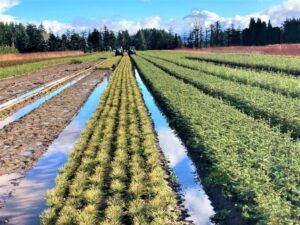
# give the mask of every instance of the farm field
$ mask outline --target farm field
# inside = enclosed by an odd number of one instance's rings
[[[270,56],[266,56],[259,54],[236,54],[211,54],[195,56],[188,56],[189,59],[199,60],[216,63],[239,67],[250,68],[260,70],[264,70],[274,72],[281,72],[291,74],[297,76],[299,75],[300,67],[299,63],[300,59],[299,57],[294,57]]]
[[[288,84],[290,80],[294,85],[295,90],[299,88],[300,82],[298,78],[288,77],[275,73],[262,71],[260,78],[257,72],[249,71],[256,75],[257,82],[247,82],[248,74],[238,69],[223,68],[224,66],[206,63],[202,63],[201,59],[213,57],[226,58],[226,56],[207,55],[191,56],[187,54],[154,52],[141,52],[133,58],[142,77],[151,88],[152,92],[170,119],[171,124],[175,127],[193,155],[197,154],[204,160],[207,174],[204,181],[210,188],[217,186],[221,187],[228,198],[232,199],[241,210],[243,218],[250,223],[273,224],[296,224],[299,219],[299,157],[299,143],[298,138],[299,127],[282,129],[289,118],[288,114],[292,113],[293,125],[299,122],[300,115],[299,111],[300,103],[299,98],[280,93],[275,87],[282,77],[282,81]],[[273,112],[279,116],[277,104],[285,111],[281,121],[270,117]],[[274,88],[269,89],[262,81],[268,77],[270,85],[273,81]],[[194,162],[199,168],[204,166],[199,161]],[[270,113],[263,113],[263,107],[267,107]],[[277,121],[278,126],[273,127],[272,121]],[[246,56],[254,61],[256,56]],[[285,104],[279,102],[283,97]],[[236,59],[227,55],[227,59]],[[263,100],[266,93],[268,100]],[[281,62],[287,62],[284,57]],[[191,60],[196,57],[199,61]],[[226,61],[219,64],[227,64]]]
[[[1,151],[0,154],[1,162],[0,175],[11,173],[24,172],[29,170],[36,161],[47,149],[51,143],[71,120],[86,100],[93,90],[104,78],[109,73],[98,71],[96,71],[88,76],[81,79],[74,85],[66,89],[46,102],[31,113],[19,119],[19,120],[9,124],[0,130],[0,139],[6,141],[0,144],[0,149],[9,149],[9,155],[7,151]],[[73,100],[77,98],[77,102]]]
[[[17,66],[11,76],[0,80],[0,106],[10,108],[0,116],[0,224],[41,224],[45,225],[60,224],[155,224],[159,225],[188,224],[200,225],[215,224],[253,224],[283,225],[298,224],[300,217],[299,211],[300,197],[300,82],[297,72],[297,58],[290,61],[288,57],[281,57],[234,54],[205,54],[197,55],[190,53],[158,51],[140,51],[135,54],[113,57],[112,53],[103,52],[84,56],[58,59]],[[55,82],[49,89],[44,86]],[[7,67],[0,70],[9,71]]]
[[[0,225],[300,225],[300,0],[208,1],[190,0],[141,0],[87,1],[23,0],[0,0]]]
[[[90,62],[99,60],[100,57],[103,58],[111,57],[113,54],[109,52],[105,52],[100,54],[98,53],[81,56],[71,57],[67,57],[60,59],[52,59],[24,64],[19,64],[10,66],[3,68],[1,68],[0,73],[0,79],[2,79],[31,73],[36,72],[48,66],[52,65],[56,65],[62,63],[70,63],[77,64]]]

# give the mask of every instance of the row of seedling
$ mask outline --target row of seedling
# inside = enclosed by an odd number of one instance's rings
[[[280,76],[279,74],[275,73],[271,73],[263,71],[257,71],[249,69],[241,68],[234,68],[221,64],[217,65],[213,63],[208,62],[199,60],[191,60],[184,57],[191,54],[175,54],[167,52],[150,51],[141,53],[141,54],[146,56],[150,56],[174,63],[181,66],[201,72],[228,80],[264,89],[269,90],[273,92],[282,94],[288,97],[293,97],[295,98],[300,97],[300,86],[299,79],[293,76],[284,75]]]
[[[187,57],[194,60],[198,60],[216,63],[217,64],[221,64],[230,66],[235,67],[240,67],[266,71],[290,74],[295,76],[299,76],[300,70],[300,60],[298,57],[284,56],[270,56],[259,54],[221,54],[213,54],[191,55]]]
[[[271,125],[275,126],[279,125],[281,130],[284,132],[291,132],[294,138],[300,138],[300,100],[296,98],[291,98],[266,90],[232,81],[222,79],[218,77],[210,75],[200,71],[195,71],[178,65],[164,60],[147,56],[142,56],[146,59],[170,74],[195,86],[207,94],[224,100],[234,107],[255,118],[263,118],[267,121],[270,121]]]
[[[98,108],[75,147],[68,163],[61,171],[58,177],[56,187],[48,195],[47,199],[49,207],[42,216],[42,224],[178,224],[180,212],[176,194],[171,187],[162,160],[162,156],[157,144],[151,121],[149,117],[133,74],[129,57],[125,55],[120,62],[106,91],[102,97]]]

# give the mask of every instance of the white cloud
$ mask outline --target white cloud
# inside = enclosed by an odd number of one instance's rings
[[[223,26],[227,27],[233,24],[237,27],[244,28],[249,25],[250,18],[260,18],[264,21],[268,23],[269,19],[274,26],[281,26],[284,21],[288,18],[299,18],[300,14],[300,0],[287,0],[281,4],[273,6],[267,10],[259,12],[252,13],[247,15],[238,15],[231,17],[226,18],[219,15],[213,12],[208,11],[204,10],[193,10],[190,15],[186,16],[184,19],[186,24],[192,24],[195,18],[200,18],[204,21],[204,25],[206,26],[219,20]]]
[[[171,129],[164,128],[160,128],[158,131],[158,135],[159,143],[164,153],[164,154],[169,161],[172,168],[174,168],[179,164],[186,158],[186,154],[184,151],[184,147],[180,141]]]
[[[184,190],[184,199],[185,205],[187,208],[191,216],[186,219],[192,219],[193,223],[197,225],[213,225],[210,221],[210,217],[215,214],[214,213],[213,208],[210,201],[205,193],[202,188],[199,191],[199,187],[195,186],[197,187],[190,187]]]
[[[116,32],[120,30],[128,30],[130,34],[136,33],[139,29],[146,28],[162,28],[162,19],[158,16],[152,16],[154,17],[149,17],[139,20],[118,19],[107,19],[93,20],[82,18],[77,18],[74,22],[69,24],[60,22],[56,20],[46,20],[42,21],[42,25],[43,24],[47,31],[51,31],[51,32],[60,34],[69,30],[74,30],[78,32],[91,30],[95,28],[99,29],[103,29],[104,26],[106,26],[110,29]],[[41,23],[36,22],[32,22],[38,25]]]
[[[0,21],[5,22],[11,22],[15,21],[15,17],[14,17],[10,15],[5,14],[7,10],[13,7],[18,5],[21,2],[18,0],[0,0]]]
[[[71,25],[62,23],[58,21],[54,20],[44,20],[42,23],[46,30],[54,33],[62,33],[66,31],[67,30],[71,30],[75,29],[75,27]]]
[[[217,13],[205,10],[194,10],[187,16],[181,19],[172,19],[166,20],[158,16],[147,17],[139,20],[133,20],[122,18],[104,18],[96,20],[81,18],[76,19],[71,23],[63,23],[56,20],[46,20],[42,21],[47,30],[56,33],[62,33],[67,30],[86,31],[96,28],[101,29],[106,25],[108,28],[114,31],[123,30],[127,29],[132,34],[142,28],[158,28],[168,30],[171,28],[174,32],[182,34],[191,30],[195,21],[195,19],[200,18],[204,26],[208,26],[212,23],[219,21],[221,22],[222,26],[227,27],[233,23],[236,27],[244,28],[248,26],[251,17],[257,18],[259,17],[265,21],[271,20],[272,24],[280,27],[286,18],[300,17],[300,0],[287,0],[282,3],[271,7],[267,10],[259,12],[255,12],[247,15],[238,15],[231,17],[223,17]],[[11,21],[16,21],[15,17],[6,14],[8,9],[19,4],[21,0],[0,0],[0,21],[10,22]],[[36,24],[40,24],[42,22],[35,22]],[[140,0],[143,1],[150,1],[148,0]]]

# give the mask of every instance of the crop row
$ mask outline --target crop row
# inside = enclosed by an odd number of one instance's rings
[[[111,58],[110,58],[106,60],[98,66],[97,67],[97,68],[102,69],[115,69],[119,63],[122,57],[120,56],[116,56]]]
[[[212,63],[201,61],[189,60],[185,58],[183,54],[176,54],[172,53],[162,52],[149,51],[141,54],[144,55],[151,56],[165,60],[187,68],[196,70],[215,76],[219,77],[226,80],[229,80],[253,86],[260,87],[264,89],[270,90],[276,93],[280,93],[287,96],[296,97],[300,97],[300,80],[292,76],[279,76],[281,75],[260,71],[262,72],[258,72],[253,70],[247,70],[239,68],[233,68],[223,65],[216,65]]]
[[[56,186],[49,194],[47,198],[50,208],[45,211],[42,217],[42,224],[163,224],[177,224],[180,212],[177,202],[176,194],[170,186],[167,174],[161,160],[161,153],[157,146],[155,135],[152,128],[152,124],[133,74],[129,57],[125,55],[120,62],[106,91],[102,97],[96,112],[90,121],[72,153],[69,161],[59,174]]]
[[[256,118],[264,118],[270,121],[272,125],[280,125],[281,130],[285,131],[291,131],[294,138],[300,138],[300,100],[298,99],[290,98],[262,89],[226,80],[197,71],[192,70],[163,60],[143,56],[149,61],[172,75],[189,83],[192,84],[207,94],[221,98],[227,101],[232,105],[249,115],[252,115]]]
[[[191,59],[204,61],[211,62],[219,64],[225,64],[227,65],[262,70],[285,73],[294,75],[299,77],[300,71],[300,57],[276,56],[270,56],[255,54],[234,54],[209,54],[193,56],[187,56],[187,58]]]
[[[30,73],[38,71],[48,66],[57,64],[62,63],[68,63],[74,61],[81,63],[86,63],[94,61],[98,61],[101,58],[108,58],[112,56],[112,53],[101,52],[101,53],[90,54],[85,56],[68,57],[56,59],[47,60],[35,62],[30,63],[26,64],[15,65],[3,68],[0,68],[0,79],[18,75]]]
[[[265,122],[255,120],[230,106],[226,105],[222,100],[208,96],[193,86],[173,77],[146,60],[138,56],[132,56],[144,80],[150,88],[156,99],[170,119],[170,124],[174,126],[190,151],[200,156],[208,162],[207,171],[208,175],[204,182],[208,187],[221,186],[224,192],[243,212],[243,217],[253,224],[297,224],[300,218],[299,209],[300,196],[299,191],[300,158],[299,143],[294,142],[286,135],[281,134],[268,126]],[[196,161],[196,165],[201,166],[202,162]]]

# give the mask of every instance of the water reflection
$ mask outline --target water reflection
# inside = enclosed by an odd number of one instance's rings
[[[162,149],[165,149],[164,152],[168,159],[172,168],[175,167],[182,161],[186,158],[186,153],[183,151],[181,151],[182,146],[180,141],[176,136],[172,130],[168,128],[161,126],[163,127],[158,126],[157,130],[159,142]]]
[[[10,100],[2,104],[0,104],[0,109],[1,109],[11,104],[19,101],[20,100],[30,96],[39,92],[47,88],[51,87],[51,86],[59,83],[66,79],[64,76],[63,78],[61,78],[57,80],[51,82],[47,84],[30,91],[13,99]]]
[[[79,81],[85,77],[86,76],[80,76],[72,81],[60,87],[59,88],[34,102],[22,108],[15,113],[10,116],[5,118],[4,120],[0,121],[0,129],[12,122],[13,122],[28,114],[41,105],[52,98],[57,95],[64,90],[75,84]]]
[[[190,158],[188,157],[186,149],[179,138],[170,127],[165,117],[156,105],[155,101],[140,77],[137,70],[135,70],[136,77],[138,84],[142,91],[144,100],[153,120],[155,129],[158,135],[159,144],[165,156],[170,162],[170,166],[177,177],[179,182],[184,200],[184,205],[188,211],[189,216],[187,219],[193,221],[197,225],[211,225],[210,218],[214,213],[214,211],[210,201],[203,188],[199,180],[195,175],[196,170]]]
[[[41,158],[35,166],[21,182],[12,197],[8,199],[3,209],[0,209],[0,221],[9,220],[8,224],[23,225],[32,225],[39,224],[39,214],[46,208],[45,195],[48,190],[54,187],[55,183],[55,178],[58,172],[58,169],[64,165],[70,152],[73,148],[81,133],[84,128],[86,123],[90,118],[96,109],[98,102],[108,83],[108,80],[105,80],[96,88],[81,109],[77,115],[52,144],[47,151]]]

